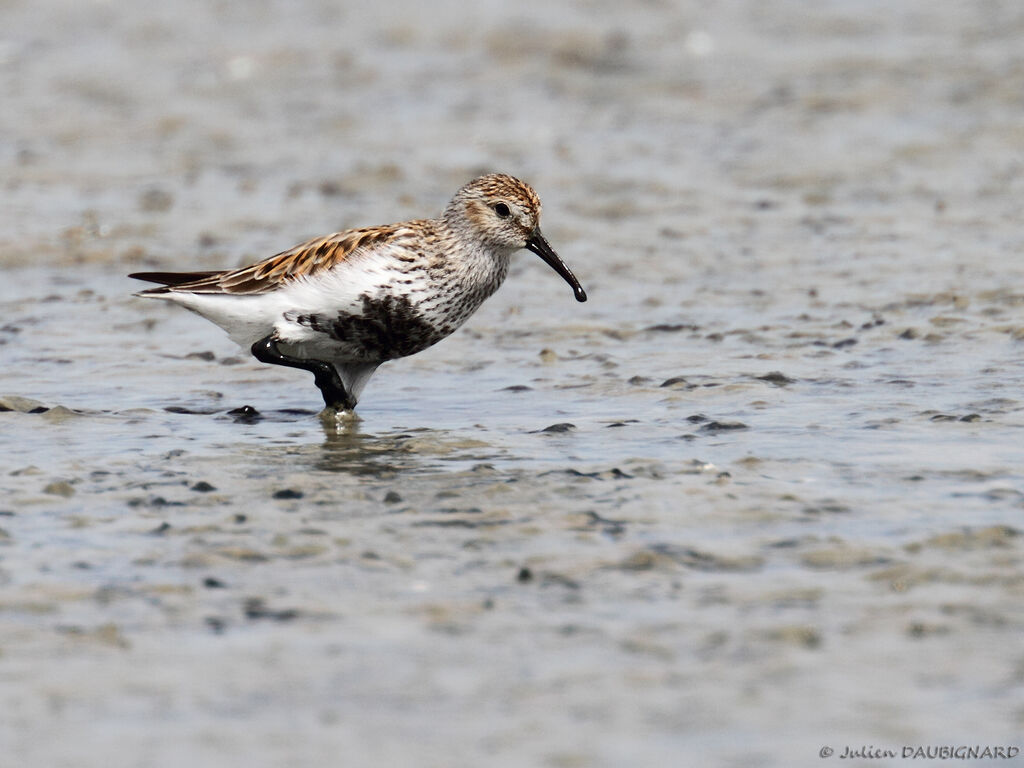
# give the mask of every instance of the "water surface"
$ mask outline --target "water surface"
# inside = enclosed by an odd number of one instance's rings
[[[1024,271],[1018,206],[1024,189],[1019,11],[1013,5],[908,3],[882,13],[857,4],[805,5],[765,3],[460,7],[390,16],[307,2],[284,9],[181,4],[156,12],[102,4],[10,4],[0,11],[5,197],[0,234],[0,394],[17,396],[0,415],[0,698],[7,713],[0,739],[17,765],[507,765],[588,766],[705,764],[778,766],[814,763],[821,747],[1015,743],[1024,724],[1021,514],[1024,509]],[[520,253],[507,283],[459,333],[419,356],[385,365],[366,389],[354,427],[334,431],[316,419],[319,397],[307,373],[258,365],[198,316],[131,296],[130,270],[235,266],[326,231],[436,213],[465,179],[494,168],[531,179],[545,201],[544,231],[589,291],[585,305],[535,256]],[[260,411],[256,420],[230,414],[246,404]]]

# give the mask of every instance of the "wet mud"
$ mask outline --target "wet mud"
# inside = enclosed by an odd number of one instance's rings
[[[0,9],[1,159],[5,203],[0,214],[0,701],[0,743],[15,766],[425,765],[436,766],[805,765],[824,747],[1018,743],[1024,728],[1024,601],[1024,268],[1020,205],[1024,189],[1024,11],[1013,3],[904,3],[881,11],[850,3],[479,4],[364,11],[313,1],[284,6],[181,3],[159,9],[104,3],[7,3]],[[520,253],[507,282],[459,332],[418,356],[385,364],[361,397],[358,421],[325,422],[311,375],[259,364],[199,317],[132,297],[131,270],[236,267],[327,231],[435,214],[462,182],[487,169],[526,177],[544,199],[544,231],[591,296],[582,305],[537,257]]]

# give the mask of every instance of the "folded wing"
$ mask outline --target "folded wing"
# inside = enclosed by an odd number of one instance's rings
[[[130,278],[162,284],[162,286],[142,291],[143,296],[175,292],[210,294],[256,295],[279,289],[283,284],[300,277],[307,277],[328,269],[364,250],[370,249],[394,238],[400,229],[397,225],[346,231],[311,240],[249,266],[234,270],[202,272],[151,272],[129,274]]]

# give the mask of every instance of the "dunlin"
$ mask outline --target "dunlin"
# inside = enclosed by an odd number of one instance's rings
[[[546,241],[539,228],[541,205],[536,192],[525,182],[505,174],[488,174],[462,186],[438,218],[344,231],[315,239],[246,267],[228,271],[135,273],[129,277],[162,284],[136,295],[172,301],[197,313],[223,328],[231,338],[262,362],[312,371],[327,407],[340,411],[353,410],[367,382],[381,363],[420,352],[454,332],[504,282],[512,253],[524,248],[537,254],[571,285],[578,302],[587,300],[579,281]]]

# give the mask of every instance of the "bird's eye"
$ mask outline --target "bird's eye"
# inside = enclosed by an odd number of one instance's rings
[[[511,212],[509,207],[504,203],[498,203],[493,206],[493,209],[497,215],[501,218],[507,218],[511,216]]]

